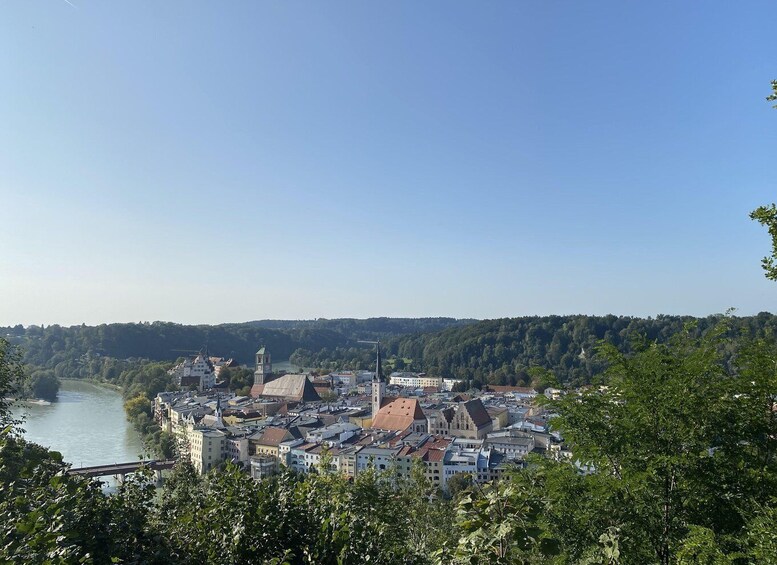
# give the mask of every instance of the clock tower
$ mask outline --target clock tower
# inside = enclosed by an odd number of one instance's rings
[[[254,385],[265,385],[271,378],[272,370],[271,357],[265,346],[262,346],[256,353],[256,367],[254,375]]]

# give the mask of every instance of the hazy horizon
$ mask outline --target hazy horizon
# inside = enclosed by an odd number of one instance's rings
[[[578,312],[593,315],[710,315],[735,307],[739,316],[774,310],[776,285],[763,277],[759,260],[770,251],[769,234],[747,216],[754,207],[775,201],[777,113],[765,99],[777,74],[772,51],[777,4],[763,0],[741,5],[726,2],[472,3],[435,2],[378,4],[139,2],[52,1],[5,3],[0,20],[0,69],[6,85],[0,98],[0,240],[0,324],[72,325],[162,319],[185,323],[226,323],[230,320],[447,316],[479,319]]]
[[[472,320],[476,322],[508,318],[558,316],[562,317],[585,316],[594,316],[601,317],[613,315],[617,317],[650,318],[654,319],[660,316],[689,316],[697,318],[704,318],[709,316],[726,315],[725,310],[702,315],[688,314],[671,314],[661,313],[641,315],[613,313],[598,314],[586,313],[562,313],[526,314],[511,316],[500,316],[488,318],[477,318],[440,315],[436,316],[379,316],[359,317],[349,316],[306,318],[259,318],[244,320],[212,322],[184,322],[176,320],[124,320],[95,322],[89,323],[85,322],[71,323],[48,322],[27,324],[19,322],[11,324],[0,324],[4,327],[13,327],[20,324],[26,328],[32,326],[43,326],[48,327],[54,325],[65,327],[78,326],[82,325],[91,326],[132,323],[168,323],[192,326],[212,326],[280,321],[285,322],[306,322],[310,321],[347,319],[360,320],[385,318],[392,319],[414,319],[437,318],[449,318],[459,320]],[[746,313],[735,311],[730,314],[736,317],[754,316],[762,312],[774,314],[770,311],[764,310],[760,312]]]

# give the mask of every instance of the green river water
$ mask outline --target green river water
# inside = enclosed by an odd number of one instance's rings
[[[14,414],[25,418],[22,428],[26,439],[61,453],[65,461],[71,463],[73,467],[88,466],[137,461],[143,451],[141,438],[126,419],[123,409],[123,400],[120,392],[85,381],[71,380],[62,380],[57,402],[47,406],[31,404],[19,405],[14,408]]]

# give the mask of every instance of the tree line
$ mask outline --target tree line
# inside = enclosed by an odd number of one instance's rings
[[[164,386],[146,374],[139,376],[131,371],[151,362],[169,362],[207,346],[212,353],[234,358],[251,366],[256,346],[265,344],[277,359],[289,358],[294,365],[328,371],[344,369],[374,369],[373,347],[357,344],[357,337],[380,338],[386,355],[386,371],[399,370],[424,371],[436,376],[464,379],[477,388],[487,384],[530,386],[536,381],[533,367],[551,370],[558,382],[579,385],[594,383],[606,365],[593,353],[600,342],[610,343],[625,353],[632,351],[635,339],[664,343],[690,323],[695,324],[695,332],[700,335],[712,328],[723,316],[719,315],[700,318],[661,315],[654,318],[576,315],[508,318],[476,322],[450,319],[419,319],[417,325],[413,320],[380,318],[364,320],[271,321],[281,330],[257,326],[262,322],[216,326],[188,326],[158,322],[147,324],[113,324],[97,326],[4,328],[12,343],[21,345],[27,365],[50,385],[55,378],[94,378],[128,387],[165,390]],[[731,337],[775,335],[777,317],[765,312],[755,316],[731,317]],[[252,383],[245,371],[234,371],[235,390],[244,390]],[[729,363],[733,354],[733,345],[722,345],[724,360]],[[445,329],[413,333],[394,333],[443,325]]]
[[[633,351],[636,344],[646,340],[664,343],[692,323],[695,335],[700,336],[714,327],[724,316],[718,315],[701,318],[662,315],[652,318],[574,315],[568,316],[521,317],[482,321],[435,332],[391,337],[384,341],[383,346],[393,369],[425,371],[433,375],[467,380],[477,388],[485,384],[530,386],[537,378],[532,368],[543,368],[551,371],[559,382],[571,385],[584,385],[596,381],[605,369],[606,363],[594,353],[601,342],[610,343],[625,354]],[[373,354],[367,347],[341,346],[333,349],[314,351],[298,349],[291,358],[301,366],[320,367],[326,370],[369,368],[374,367]],[[761,313],[755,316],[729,318],[731,343],[721,344],[724,362],[730,363],[737,339],[744,336],[759,337],[773,335],[777,327],[777,317],[769,313]]]

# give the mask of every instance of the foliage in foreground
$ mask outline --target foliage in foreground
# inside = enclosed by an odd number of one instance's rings
[[[67,475],[59,455],[23,441],[9,424],[0,435],[0,523],[0,562],[51,563],[91,562],[96,563],[365,563],[503,564],[566,563],[605,564],[777,563],[777,462],[777,417],[774,408],[777,374],[774,342],[757,341],[738,351],[733,371],[721,360],[727,333],[724,328],[698,339],[691,330],[665,344],[646,343],[630,356],[605,347],[603,353],[609,365],[606,387],[594,387],[556,402],[557,425],[571,444],[576,461],[534,460],[529,468],[493,485],[468,486],[464,480],[452,502],[435,491],[416,468],[409,480],[392,473],[362,472],[353,481],[325,472],[301,476],[289,472],[259,483],[234,466],[199,478],[189,465],[179,465],[157,498],[147,476],[140,475],[124,484],[114,496],[107,496],[92,482]],[[19,365],[7,348],[0,360],[0,393],[10,389]],[[139,415],[146,409],[143,401],[130,399],[128,410]],[[588,465],[597,472],[581,474],[576,463]]]

